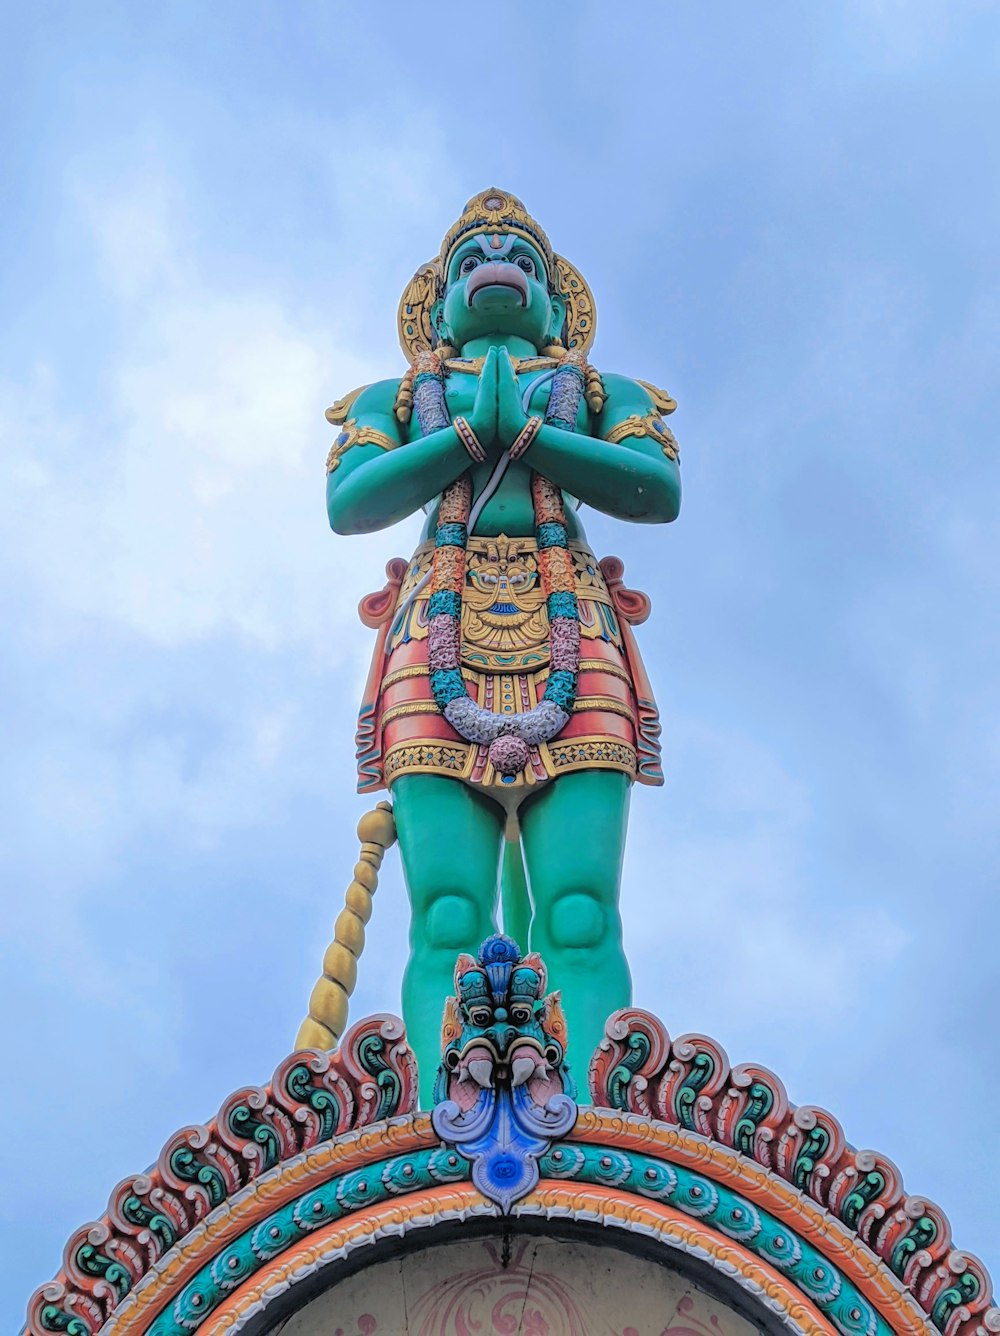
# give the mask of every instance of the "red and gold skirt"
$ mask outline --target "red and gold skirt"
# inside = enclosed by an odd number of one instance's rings
[[[389,786],[402,774],[444,774],[508,799],[525,797],[528,790],[570,771],[596,769],[617,770],[642,783],[662,784],[659,717],[631,628],[649,614],[649,598],[622,585],[623,563],[612,557],[599,562],[584,544],[570,541],[582,637],[576,699],[570,720],[555,738],[531,748],[526,768],[511,780],[499,776],[488,759],[488,746],[466,741],[449,725],[432,698],[428,660],[428,585],[412,594],[430,569],[434,546],[432,540],[420,545],[409,564],[398,558],[388,564],[386,589],[361,601],[361,620],[380,631],[357,730],[358,791],[369,792]],[[540,581],[535,538],[470,538],[462,605],[462,671],[470,694],[484,709],[513,715],[531,710],[543,696],[549,671],[548,621]]]

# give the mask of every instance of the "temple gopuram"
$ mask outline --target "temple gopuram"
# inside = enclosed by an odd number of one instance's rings
[[[1000,1332],[990,1279],[977,1257],[955,1246],[944,1210],[907,1189],[891,1158],[853,1145],[832,1112],[792,1103],[778,1075],[749,1060],[736,1064],[705,1034],[671,1035],[662,1019],[633,1005],[618,906],[631,786],[660,783],[660,719],[635,630],[651,615],[648,597],[626,585],[623,562],[591,552],[580,515],[588,506],[627,523],[670,524],[680,512],[679,446],[665,420],[677,406],[667,392],[592,363],[597,307],[587,283],[513,194],[493,187],[473,197],[403,293],[397,317],[406,373],[345,394],[326,414],[338,432],[326,462],[331,527],[345,536],[380,529],[421,510],[427,516],[416,552],[388,563],[385,586],[361,602],[361,618],[375,644],[357,730],[358,790],[383,796],[358,824],[360,851],[294,1049],[265,1084],[238,1088],[209,1123],[179,1129],[147,1168],[112,1187],[106,1207],[67,1241],[60,1273],[30,1296],[25,1331],[32,1336],[491,1336],[740,1336],[786,1332],[833,1336],[986,1336]],[[410,957],[402,983],[403,1013],[347,1021],[384,856],[397,847],[410,901]]]

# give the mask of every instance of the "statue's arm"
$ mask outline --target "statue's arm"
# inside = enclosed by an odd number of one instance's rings
[[[469,466],[469,456],[453,428],[446,428],[409,442],[393,411],[399,381],[387,380],[368,386],[350,402],[349,415],[335,440],[328,459],[327,504],[330,526],[339,534],[365,533],[384,528],[410,515],[439,493]]]
[[[666,523],[676,518],[680,508],[681,486],[675,441],[668,430],[663,434],[652,424],[662,422],[652,395],[644,386],[621,375],[603,376],[606,399],[602,412],[591,420],[592,436],[546,424],[539,430],[525,459],[568,493],[596,509],[620,518],[647,523]]]

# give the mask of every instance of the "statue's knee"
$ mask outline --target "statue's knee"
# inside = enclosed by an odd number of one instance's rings
[[[457,951],[464,950],[474,950],[478,945],[479,916],[475,904],[468,896],[460,894],[449,894],[438,897],[431,906],[426,919],[426,940],[430,947]]]
[[[581,892],[561,896],[551,909],[550,932],[552,941],[558,948],[593,948],[603,940],[607,925],[607,910],[593,895]]]

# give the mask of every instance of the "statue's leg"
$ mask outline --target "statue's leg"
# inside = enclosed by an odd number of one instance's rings
[[[583,1097],[589,1060],[600,1039],[607,1015],[631,1001],[631,980],[623,949],[618,903],[631,780],[619,772],[594,770],[570,773],[552,782],[521,809],[520,818],[533,913],[529,946],[540,953],[548,966],[550,988],[561,989],[568,1027],[570,1064]]]
[[[453,971],[459,951],[475,953],[483,940],[496,930],[499,858],[505,818],[500,808],[461,782],[441,776],[406,775],[396,779],[391,791],[403,869],[411,903],[410,954],[403,981],[403,1012],[409,1040],[419,1060],[422,1106],[430,1107],[435,1074],[440,1058],[441,1023],[445,998],[453,992]]]

